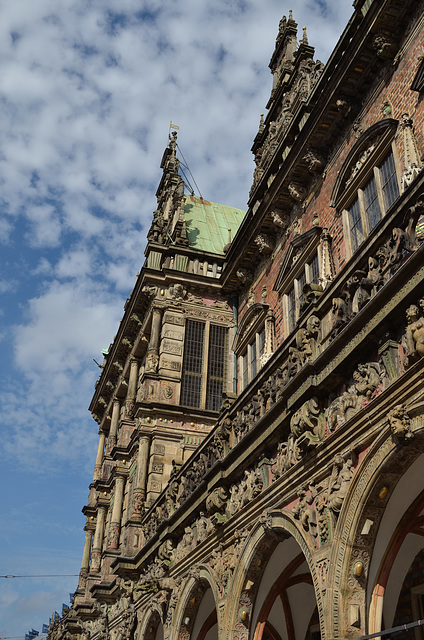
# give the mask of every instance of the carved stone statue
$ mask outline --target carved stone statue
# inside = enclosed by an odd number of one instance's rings
[[[299,410],[294,413],[290,421],[290,431],[296,439],[296,444],[301,448],[308,448],[312,446],[317,446],[322,440],[324,436],[323,425],[319,419],[320,413],[318,399],[314,397],[302,404]]]
[[[302,487],[298,488],[297,493],[299,500],[292,510],[293,516],[300,521],[300,523],[305,531],[310,533],[315,538],[317,535],[317,527],[316,512],[311,506],[316,496],[316,491],[314,487],[310,486],[310,495],[308,495],[306,487]]]
[[[389,411],[388,415],[388,419],[391,431],[394,436],[402,440],[405,439],[409,439],[413,437],[413,434],[411,428],[411,423],[409,415],[407,412],[405,405],[397,405]]]
[[[351,457],[345,460],[341,455],[337,454],[334,459],[332,471],[329,479],[325,498],[328,508],[332,511],[337,514],[340,512],[343,502],[348,490],[349,485],[353,475],[352,463],[353,464]]]
[[[148,240],[151,242],[163,243],[164,222],[163,213],[159,210],[154,211],[152,224],[147,236]]]
[[[187,293],[186,289],[185,289],[181,283],[177,283],[170,285],[168,292],[170,297],[174,302],[178,302],[182,301],[185,297]]]
[[[258,247],[260,253],[266,255],[271,254],[274,249],[275,245],[275,240],[266,234],[264,233],[260,233],[255,237],[254,242]]]
[[[195,523],[197,543],[202,543],[209,535],[214,529],[214,527],[210,519],[206,518],[204,512],[200,512],[199,516]]]
[[[359,364],[353,374],[352,379],[352,384],[338,397],[331,403],[327,411],[328,426],[330,430],[333,430],[337,424],[342,424],[360,410],[362,406],[368,402],[381,386],[385,369],[377,362],[371,362],[363,364]]]
[[[331,316],[331,322],[332,326],[331,337],[333,340],[349,321],[350,317],[348,305],[345,297],[337,297],[332,299]]]
[[[407,324],[406,331],[406,350],[407,354],[404,363],[405,368],[410,366],[419,359],[424,356],[424,319],[417,305],[411,305],[406,311]]]

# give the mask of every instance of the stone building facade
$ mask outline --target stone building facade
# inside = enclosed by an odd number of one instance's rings
[[[304,640],[355,638],[424,619],[424,365],[424,3],[416,0],[355,0],[352,17],[326,65],[316,60],[305,31],[300,36],[292,14],[282,18],[270,63],[273,89],[252,148],[256,165],[246,213],[187,194],[179,170],[177,137],[172,135],[161,164],[163,170],[143,267],[125,306],[125,313],[104,362],[90,408],[99,426],[99,447],[88,502],[84,509],[86,535],[79,584],[70,612],[48,630],[51,640]],[[420,625],[397,634],[402,638],[423,637]]]

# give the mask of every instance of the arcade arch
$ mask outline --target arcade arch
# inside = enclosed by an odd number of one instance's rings
[[[302,640],[320,637],[319,610],[316,595],[319,591],[317,587],[316,574],[308,544],[293,522],[289,513],[275,512],[265,525],[256,526],[246,542],[233,578],[232,587],[232,598],[228,604],[228,617],[227,638],[241,640]]]
[[[334,541],[331,564],[333,568],[329,578],[333,592],[331,596],[334,614],[332,635],[336,638],[348,635],[369,634],[413,621],[410,615],[408,620],[402,618],[402,608],[399,604],[400,598],[407,599],[409,611],[413,609],[414,592],[407,589],[405,581],[413,565],[419,564],[424,546],[424,477],[422,473],[424,461],[424,423],[421,406],[409,409],[411,420],[411,436],[405,439],[395,437],[388,428],[381,432],[359,465],[345,500],[345,508],[341,514]],[[413,586],[417,595],[424,590],[424,564],[421,568],[421,575]]]

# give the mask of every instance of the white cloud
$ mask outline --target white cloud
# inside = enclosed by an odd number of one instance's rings
[[[36,477],[79,470],[88,485],[98,430],[87,411],[98,369],[92,360],[111,342],[123,313],[123,304],[144,261],[145,237],[156,205],[155,192],[161,175],[159,164],[166,144],[170,119],[181,127],[178,141],[205,198],[245,209],[254,166],[250,148],[271,90],[271,75],[268,68],[282,14],[290,9],[278,0],[200,2],[196,0],[61,0],[18,0],[0,5],[0,213],[0,241],[7,252],[1,273],[0,291],[7,299],[2,318],[4,356],[0,365],[4,465],[8,465],[7,487],[19,482],[19,469],[26,469]],[[310,44],[316,47],[316,57],[326,61],[352,10],[351,0],[297,0],[294,14],[300,33],[307,24]],[[60,606],[60,596],[39,588],[24,596],[20,586],[7,592],[0,613],[0,635],[22,635],[20,612],[26,607],[46,621],[52,611],[42,607]],[[11,612],[16,620],[9,624]]]

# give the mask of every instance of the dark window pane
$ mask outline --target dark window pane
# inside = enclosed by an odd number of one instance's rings
[[[386,211],[399,196],[399,190],[394,161],[393,153],[390,153],[380,167],[382,186],[385,202]]]
[[[242,359],[243,369],[242,376],[243,388],[245,388],[249,382],[248,377],[248,356],[247,351],[243,354]]]
[[[205,324],[197,321],[187,320],[186,326],[184,346],[183,369],[181,388],[181,404],[187,406],[200,407],[201,401],[203,362]]]
[[[217,411],[219,410],[222,404],[222,395],[224,388],[226,369],[227,339],[227,328],[216,325],[210,325],[208,359],[207,381],[206,398],[206,408]]]
[[[304,301],[304,297],[303,288],[306,283],[306,275],[305,271],[303,271],[298,280],[298,289],[299,305],[299,309],[301,309]]]
[[[364,239],[364,235],[360,210],[359,202],[357,198],[352,205],[349,211],[349,223],[352,246],[353,251],[357,249]]]
[[[262,329],[258,335],[259,341],[259,357],[264,353],[265,347],[265,328],[262,328]]]
[[[310,270],[310,278],[311,278],[310,282],[315,284],[319,284],[319,269],[318,254],[315,254],[315,255],[312,260],[309,264]]]
[[[295,323],[295,296],[294,287],[292,287],[287,295],[287,306],[288,316],[287,321],[288,327],[288,331],[291,332],[294,327]]]
[[[255,340],[249,345],[248,354],[249,352],[250,362],[250,375],[251,379],[256,375],[257,371],[256,345],[256,340]]]
[[[365,210],[369,223],[370,230],[372,230],[381,219],[381,214],[376,185],[374,176],[366,185],[363,190],[364,192],[364,202]]]

